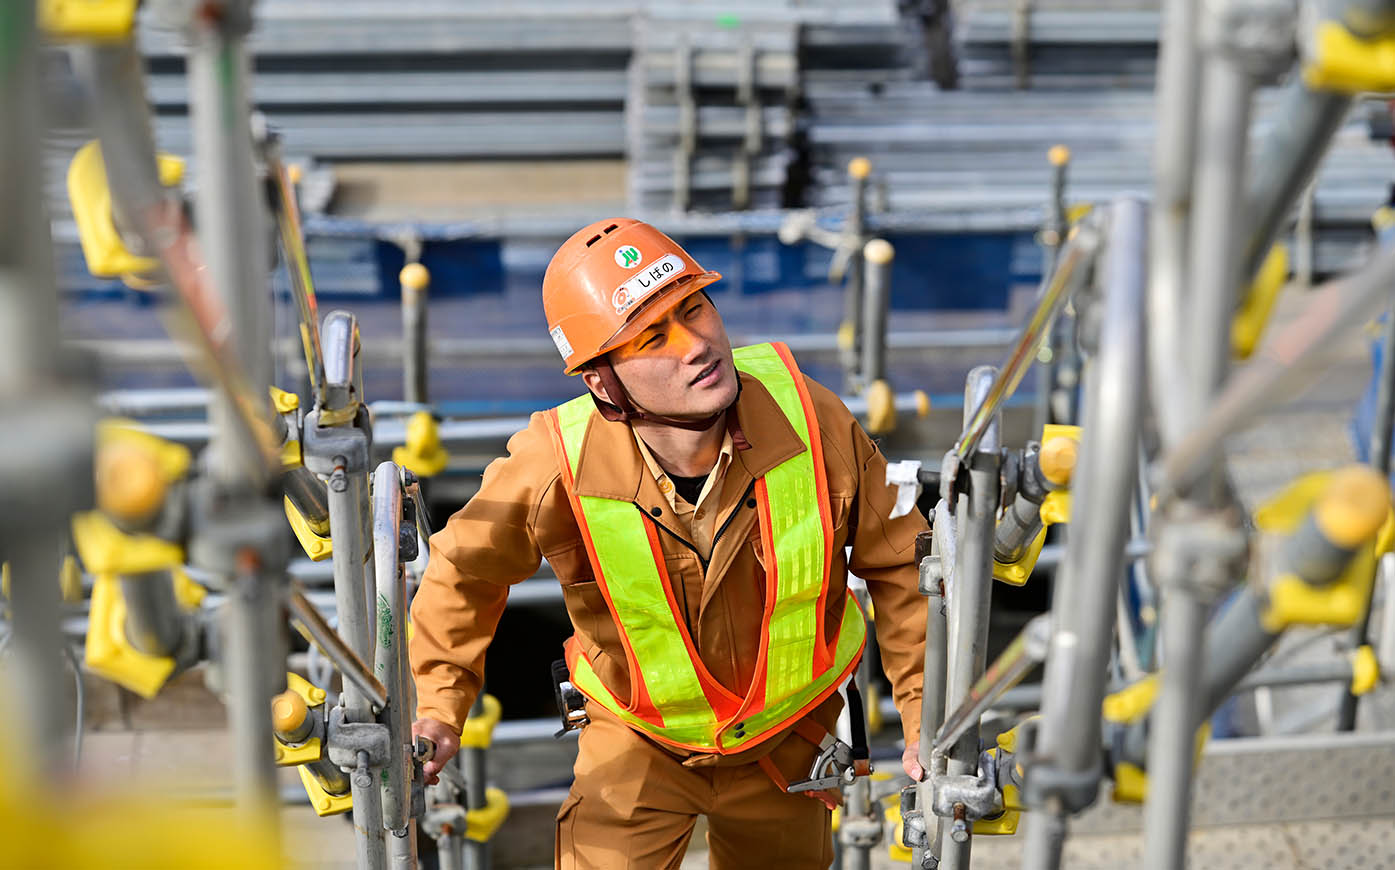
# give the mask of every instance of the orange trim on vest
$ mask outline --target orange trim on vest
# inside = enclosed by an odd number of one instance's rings
[[[806,384],[785,342],[773,342],[772,346],[790,371],[804,411],[809,433],[809,448],[815,476],[815,485],[824,536],[824,549],[823,581],[815,612],[817,629],[814,660],[812,674],[816,676],[833,666],[836,641],[824,645],[826,607],[832,562],[834,534],[819,425]]]
[[[548,410],[548,417],[564,486],[572,507],[599,588],[617,626],[621,626],[621,621],[612,604],[609,592],[599,567],[599,562],[579,498],[576,494],[572,470],[565,451],[557,409]],[[663,727],[662,716],[650,698],[629,639],[621,627],[620,638],[625,651],[631,686],[631,699],[624,709],[659,728]]]
[[[765,731],[758,733],[745,743],[736,751],[743,751],[764,741],[788,728],[791,721],[804,718],[837,690],[849,676],[855,672],[865,646],[865,640],[857,655],[853,656],[848,665],[825,690],[817,695],[789,717],[773,725]],[[849,594],[847,599],[861,611],[862,609],[855,596]],[[749,715],[748,711],[743,711],[738,718]],[[760,677],[763,688],[764,677]],[[865,612],[863,612],[863,620],[865,623]]]
[[[763,550],[766,556],[766,597],[758,658],[751,685],[743,700],[712,677],[699,656],[679,612],[659,541],[656,525],[640,512],[671,615],[683,641],[703,692],[717,719],[717,754],[726,754],[719,736],[730,724],[764,710],[770,622],[778,593],[778,563],[775,557],[768,490],[763,477],[755,481]],[[816,679],[832,668],[841,630],[829,643],[822,643],[826,627],[826,607],[832,567],[833,531],[819,427],[807,388],[787,346],[779,341],[771,344],[791,374],[805,414],[820,519],[824,535],[824,555],[821,586],[817,606],[812,678]],[[612,602],[575,485],[556,407],[546,412],[563,482],[600,590],[620,634],[631,682],[631,699],[624,711],[662,730],[662,716],[650,698],[630,640]],[[743,752],[788,729],[792,721],[802,724],[809,713],[833,694],[856,668],[866,642],[831,684],[791,715],[746,739],[734,751]],[[572,635],[563,647],[569,669],[574,669],[578,657],[591,661]],[[710,747],[690,745],[646,730],[640,732],[660,742],[689,751],[712,752]],[[821,793],[813,794],[831,808],[842,802]],[[847,597],[862,612],[861,604],[850,593]]]

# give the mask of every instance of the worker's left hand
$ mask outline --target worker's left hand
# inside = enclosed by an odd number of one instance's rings
[[[924,778],[924,771],[918,760],[918,740],[914,743],[907,745],[902,756],[902,763],[904,771],[913,781],[918,782]]]
[[[460,735],[449,726],[436,720],[424,717],[415,721],[412,726],[413,739],[419,736],[428,738],[436,745],[431,758],[423,764],[423,776],[425,784],[434,786],[439,780],[439,773],[445,765],[459,751]]]

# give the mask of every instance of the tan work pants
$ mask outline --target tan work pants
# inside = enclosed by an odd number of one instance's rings
[[[708,817],[709,866],[715,870],[755,869],[826,870],[832,862],[831,814],[817,799],[782,792],[759,765],[691,767],[615,720],[607,717],[595,720],[581,731],[575,782],[557,817],[555,864],[561,870],[657,870],[680,867],[699,814]],[[805,741],[790,737],[773,751],[770,758],[790,778],[805,776],[815,752]]]

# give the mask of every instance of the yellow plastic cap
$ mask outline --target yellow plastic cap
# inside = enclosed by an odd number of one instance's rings
[[[873,264],[882,265],[891,263],[894,257],[894,247],[884,239],[871,239],[864,247],[863,254],[865,259]]]
[[[917,390],[913,393],[916,404],[916,417],[921,418],[928,417],[931,409],[931,403],[930,396],[924,390]]]
[[[421,263],[408,263],[400,272],[399,279],[402,286],[410,290],[419,291],[426,289],[430,283],[430,273]]]
[[[305,699],[294,691],[286,690],[272,699],[272,714],[273,730],[282,733],[293,733],[303,725],[308,715],[308,709]]]
[[[1314,518],[1318,528],[1327,539],[1338,547],[1353,548],[1374,535],[1385,520],[1390,507],[1390,490],[1387,482],[1381,474],[1368,466],[1354,465],[1334,472],[1326,490],[1319,499],[1314,511]]]
[[[1055,145],[1048,150],[1048,159],[1052,166],[1060,167],[1068,163],[1070,159],[1071,155],[1070,149],[1063,145]]]
[[[99,449],[95,458],[95,477],[97,505],[101,511],[119,519],[140,520],[148,518],[158,510],[165,496],[166,484],[158,457],[151,452],[131,443],[113,443]]]
[[[848,163],[848,173],[850,177],[860,180],[864,180],[870,176],[872,169],[872,165],[869,159],[865,157],[855,157]]]
[[[1077,460],[1078,452],[1078,444],[1075,439],[1064,436],[1057,436],[1048,439],[1042,445],[1038,459],[1039,466],[1043,475],[1051,484],[1064,487],[1070,483]]]
[[[866,431],[872,434],[884,434],[892,431],[896,424],[895,398],[890,386],[884,379],[878,379],[869,386],[866,391],[867,407],[867,416]]]

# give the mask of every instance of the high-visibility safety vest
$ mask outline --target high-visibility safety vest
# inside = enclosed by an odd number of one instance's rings
[[[756,378],[771,394],[807,448],[774,468],[754,482],[766,569],[764,614],[754,678],[744,698],[714,680],[701,660],[677,608],[653,519],[635,502],[576,494],[575,481],[585,434],[595,407],[589,394],[549,411],[564,487],[569,496],[600,591],[620,631],[631,684],[630,698],[621,699],[602,683],[574,636],[566,642],[566,658],[574,687],[637,730],[678,748],[727,754],[747,749],[794,723],[832,694],[855,667],[866,641],[865,617],[854,596],[848,593],[839,630],[831,643],[823,643],[825,609],[832,563],[833,531],[819,430],[805,382],[786,346],[779,342],[735,349],[736,369]]]

